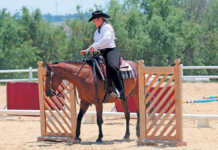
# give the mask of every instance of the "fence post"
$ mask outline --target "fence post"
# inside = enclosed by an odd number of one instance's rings
[[[145,115],[145,97],[144,93],[145,89],[144,84],[144,71],[143,69],[144,65],[144,61],[142,60],[139,61],[138,70],[138,78],[139,94],[139,104],[140,112],[139,110],[140,120],[140,135],[138,143],[140,144],[144,142],[143,141],[147,140],[146,139],[145,134],[146,130],[145,130],[146,128],[145,117],[144,113]]]
[[[72,110],[71,114],[71,118],[72,132],[71,130],[72,134],[72,140],[73,142],[76,135],[77,118],[77,114],[76,103],[76,97],[77,99],[76,94],[76,90],[75,85],[74,87],[71,83],[70,86],[70,98],[71,110]]]
[[[182,100],[182,65],[180,65],[180,59],[177,59],[175,62],[174,72],[175,76],[175,97],[176,113],[175,111],[176,115],[176,123],[177,121],[176,127],[177,131],[176,136],[176,140],[178,141],[178,145],[186,145],[185,141],[184,143],[183,140],[183,117]]]
[[[32,81],[33,80],[33,76],[32,67],[29,67],[29,80]]]
[[[42,65],[43,64],[40,60],[40,62],[38,62],[38,79],[39,95],[40,111],[40,116],[41,132],[41,136],[45,136],[46,134],[45,114],[44,98],[43,83],[44,83],[43,80],[43,71],[44,73]]]
[[[183,66],[183,64],[180,64],[181,70],[181,75],[182,81],[184,79]]]

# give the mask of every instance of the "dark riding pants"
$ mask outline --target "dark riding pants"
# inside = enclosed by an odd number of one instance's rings
[[[101,53],[105,60],[106,65],[107,75],[109,82],[110,85],[108,86],[111,86],[111,81],[113,82],[115,86],[119,91],[120,93],[124,88],[124,87],[120,72],[120,55],[119,51],[115,48],[106,48],[108,49],[101,50]]]

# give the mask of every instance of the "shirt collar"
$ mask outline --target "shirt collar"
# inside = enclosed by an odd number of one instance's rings
[[[102,26],[106,24],[106,22],[104,22],[101,26],[97,28],[99,34],[100,34]]]

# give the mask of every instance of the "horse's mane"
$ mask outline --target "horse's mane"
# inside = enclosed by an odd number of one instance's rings
[[[61,63],[74,64],[81,64],[85,62],[84,60],[68,60],[64,61],[58,61],[47,64],[46,68],[47,68],[48,71],[50,71],[54,64],[55,65]]]
[[[66,63],[73,64],[78,64],[86,62],[83,60],[66,60],[68,61],[63,61],[53,62],[52,64]]]

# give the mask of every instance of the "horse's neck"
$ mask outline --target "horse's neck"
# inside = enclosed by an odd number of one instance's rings
[[[80,86],[82,80],[82,82],[83,82],[90,79],[91,81],[91,72],[90,74],[91,69],[90,69],[91,67],[86,64],[81,64],[77,63],[79,64],[66,64],[60,67],[59,68],[59,72],[62,77],[62,80],[67,80],[74,84],[74,85],[79,86]]]

